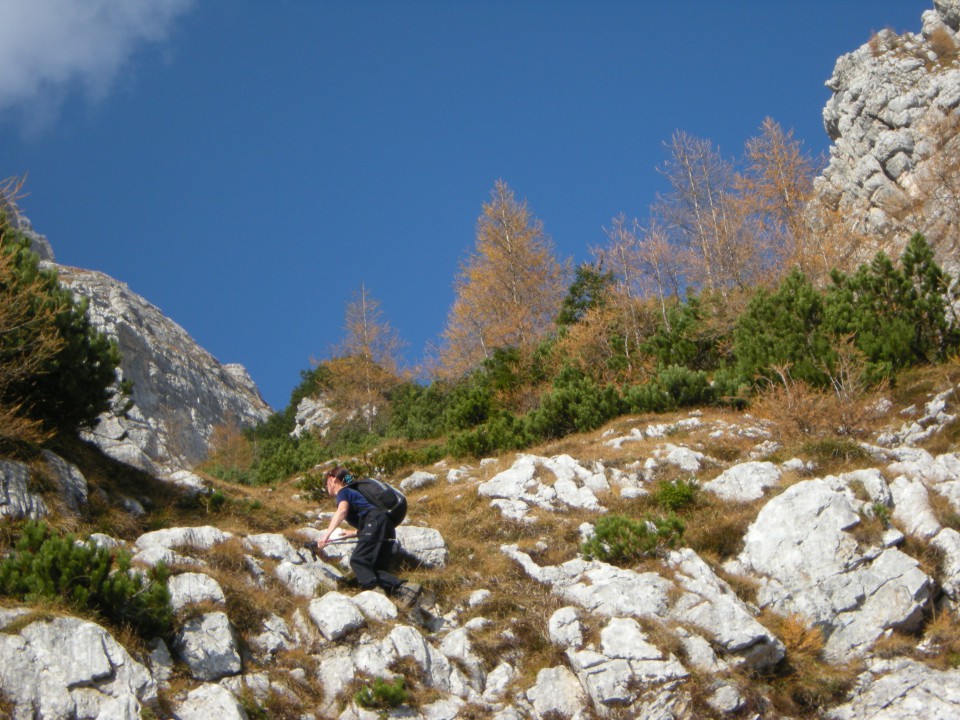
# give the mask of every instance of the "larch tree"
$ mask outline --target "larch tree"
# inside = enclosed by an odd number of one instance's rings
[[[803,151],[801,142],[794,139],[792,131],[785,131],[769,116],[761,123],[760,135],[747,141],[745,148],[744,169],[736,178],[737,193],[745,216],[752,218],[756,245],[766,267],[775,270],[770,280],[778,280],[796,266],[809,277],[823,277],[831,269],[828,264],[835,255],[824,243],[825,237],[812,232],[807,210],[813,191],[813,180],[817,170],[816,163]]]
[[[326,365],[329,371],[326,380],[332,403],[345,421],[361,420],[368,432],[373,430],[374,422],[387,405],[387,394],[399,381],[399,355],[403,345],[399,335],[383,316],[379,302],[372,295],[362,283],[360,289],[353,294],[345,310],[345,338]]]
[[[730,289],[746,287],[753,282],[753,273],[757,267],[756,249],[740,206],[735,200],[735,171],[732,163],[722,158],[719,152],[709,141],[677,131],[667,146],[670,157],[659,169],[671,185],[671,192],[659,197],[653,209],[655,215],[672,236],[674,245],[683,255],[687,267],[685,275],[688,283],[698,289],[725,295]]]
[[[457,377],[475,368],[500,348],[517,348],[522,352],[530,350],[551,331],[566,289],[569,264],[559,262],[555,256],[553,244],[545,234],[541,222],[533,216],[525,201],[518,201],[504,180],[497,180],[491,194],[491,200],[483,205],[477,224],[475,249],[463,264],[454,284],[455,296],[442,337],[443,345],[440,355],[440,372],[449,377]]]

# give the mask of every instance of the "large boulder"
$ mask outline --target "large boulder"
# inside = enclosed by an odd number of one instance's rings
[[[852,532],[863,520],[852,494],[833,487],[829,481],[817,479],[798,483],[770,501],[761,511],[744,538],[744,549],[728,569],[736,573],[757,576],[761,583],[758,598],[759,604],[783,615],[798,613],[823,630],[827,638],[826,655],[835,660],[848,659],[851,654],[862,654],[888,629],[913,630],[920,623],[933,595],[935,582],[920,570],[918,562],[895,548],[881,544],[862,547]]]
[[[25,615],[26,611],[0,610],[0,687],[0,691],[13,705],[13,719],[72,720],[76,718],[113,718],[131,720],[141,717],[141,707],[157,702],[157,686],[149,671],[139,663],[103,628],[93,623],[73,617],[58,617],[51,620],[36,620],[15,631],[7,630],[10,623]]]

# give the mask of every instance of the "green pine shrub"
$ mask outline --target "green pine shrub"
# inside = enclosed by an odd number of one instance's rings
[[[711,337],[706,328],[706,313],[699,299],[691,296],[684,302],[679,302],[668,307],[663,322],[659,323],[657,329],[643,345],[642,350],[655,358],[659,367],[679,366],[695,370],[708,370],[717,367],[719,362],[718,343],[716,337]]]
[[[420,447],[412,447],[402,444],[388,443],[379,446],[369,453],[367,460],[375,476],[392,475],[402,469],[417,465],[421,466],[434,464],[443,458],[445,449],[443,445],[437,444],[432,444]]]
[[[581,545],[581,553],[586,560],[595,559],[617,565],[624,566],[633,564],[646,557],[659,554],[668,548],[676,547],[681,541],[685,530],[683,522],[671,513],[666,517],[650,517],[644,520],[636,520],[618,515],[610,515],[600,518],[595,525],[594,535]]]
[[[678,408],[710,404],[714,401],[714,391],[704,371],[695,371],[685,367],[673,365],[662,369],[656,377],[656,381],[671,400],[674,406]]]
[[[130,570],[130,555],[124,552],[114,553],[90,541],[80,542],[71,534],[61,535],[40,521],[26,524],[13,552],[0,561],[0,594],[29,603],[58,599],[80,611],[93,611],[116,626],[129,625],[145,638],[169,634],[173,616],[167,582],[169,571],[161,564],[150,570],[147,575]]]
[[[932,249],[921,234],[916,234],[910,240],[902,256],[899,269],[882,251],[868,264],[863,264],[851,276],[834,270],[831,276],[834,284],[826,294],[824,319],[826,325],[836,337],[850,336],[867,361],[867,376],[874,381],[891,376],[898,370],[913,365],[941,360],[957,346],[957,329],[948,296],[949,276],[945,275],[934,260]]]
[[[823,327],[824,309],[824,298],[800,270],[795,269],[773,294],[761,288],[750,301],[742,314],[738,317],[734,331],[734,353],[741,378],[749,382],[761,378],[775,381],[774,366],[790,366],[792,377],[818,387],[827,386],[829,378],[826,369],[833,366],[835,359],[831,338]]]
[[[691,506],[696,502],[699,489],[699,484],[692,478],[686,481],[680,479],[661,482],[658,486],[654,494],[655,503],[664,511],[675,512]]]
[[[436,380],[425,386],[412,382],[399,384],[389,395],[390,405],[390,418],[387,433],[389,437],[405,439],[409,441],[440,437],[443,433],[444,415],[449,401],[450,387],[444,381]]]
[[[642,385],[629,386],[624,391],[622,400],[624,409],[634,413],[660,413],[675,410],[682,407],[689,407],[714,403],[718,397],[715,389],[704,371],[694,370],[680,366],[669,366],[662,369],[653,379]]]
[[[397,707],[407,702],[408,696],[405,679],[401,676],[396,676],[391,683],[378,676],[370,683],[364,685],[354,696],[355,703],[363,708],[385,710]]]
[[[533,443],[524,421],[504,410],[500,410],[484,424],[472,429],[455,433],[448,438],[446,448],[453,457],[467,457],[480,458],[501,451],[523,449]]]
[[[541,439],[559,438],[574,432],[586,432],[597,428],[621,412],[621,397],[614,386],[600,386],[577,368],[566,366],[558,375],[553,384],[553,389],[541,397],[539,407],[529,413],[526,418],[527,428],[533,437]]]

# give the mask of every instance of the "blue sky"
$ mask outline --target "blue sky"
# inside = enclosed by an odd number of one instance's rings
[[[725,156],[736,157],[767,115],[795,133],[813,155],[829,150],[821,115],[834,62],[884,27],[917,32],[933,0],[486,0],[0,0],[0,177],[28,175],[22,208],[62,263],[102,271],[126,283],[180,324],[220,361],[244,364],[271,405],[282,410],[301,373],[342,339],[345,304],[363,282],[405,343],[407,360],[415,364],[443,330],[459,265],[473,247],[475,222],[496,180],[503,179],[543,223],[561,258],[586,261],[616,214],[644,219],[663,182],[656,169],[665,159],[663,144],[676,129],[712,140]]]

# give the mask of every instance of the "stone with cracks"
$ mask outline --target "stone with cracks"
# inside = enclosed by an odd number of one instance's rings
[[[565,719],[582,718],[587,698],[576,675],[565,666],[552,667],[539,670],[535,685],[526,691],[526,697],[532,703],[537,718],[543,718],[550,713]]]
[[[0,517],[7,517],[13,519],[37,519],[47,516],[49,511],[42,497],[30,491],[29,487],[30,477],[30,469],[23,463],[6,460],[0,460]]]
[[[149,472],[174,471],[189,467],[207,457],[214,428],[230,423],[247,428],[267,419],[272,412],[246,371],[240,364],[222,364],[201,347],[177,324],[163,315],[160,310],[119,282],[101,273],[55,264],[61,282],[77,295],[90,299],[87,316],[94,327],[118,343],[122,358],[117,379],[133,381],[132,406],[122,417],[104,412],[95,431],[85,436],[110,456]]]
[[[12,704],[14,720],[69,720],[98,717],[131,720],[139,718],[142,705],[154,705],[158,697],[156,684],[148,669],[136,661],[100,626],[77,618],[60,617],[30,623],[16,632],[0,631],[0,690]],[[22,613],[12,612],[0,616],[0,625],[5,626]]]
[[[744,537],[744,549],[730,568],[734,572],[759,575],[762,582],[758,597],[759,603],[781,614],[800,613],[827,635],[826,655],[834,660],[848,659],[851,654],[862,654],[888,628],[911,630],[919,624],[932,596],[933,582],[919,568],[915,560],[895,549],[871,548],[862,551],[849,531],[861,521],[846,493],[834,490],[824,480],[810,480],[792,486],[765,506]]]
[[[576,608],[569,606],[560,609],[552,614],[548,622],[548,630],[551,641],[556,644],[566,648],[579,648],[583,643],[583,627]]]
[[[171,606],[175,612],[179,611],[189,604],[207,602],[225,606],[225,598],[222,588],[216,580],[204,573],[185,572],[170,577],[167,584],[171,599]]]
[[[898,658],[887,660],[872,660],[865,674],[861,675],[847,702],[826,712],[825,717],[829,720],[950,720],[960,717],[960,670],[939,671],[910,659]]]
[[[236,696],[226,688],[216,684],[206,683],[192,690],[187,694],[186,699],[175,707],[174,720],[248,720],[247,714]]]
[[[174,639],[174,649],[177,654],[187,665],[193,678],[203,681],[214,681],[240,672],[242,667],[236,635],[228,617],[224,612],[217,611],[204,614],[186,621]]]
[[[353,631],[363,626],[365,622],[363,615],[354,603],[346,596],[338,592],[328,592],[318,599],[311,601],[308,608],[308,612],[311,619],[326,639],[331,640],[338,640]]]

